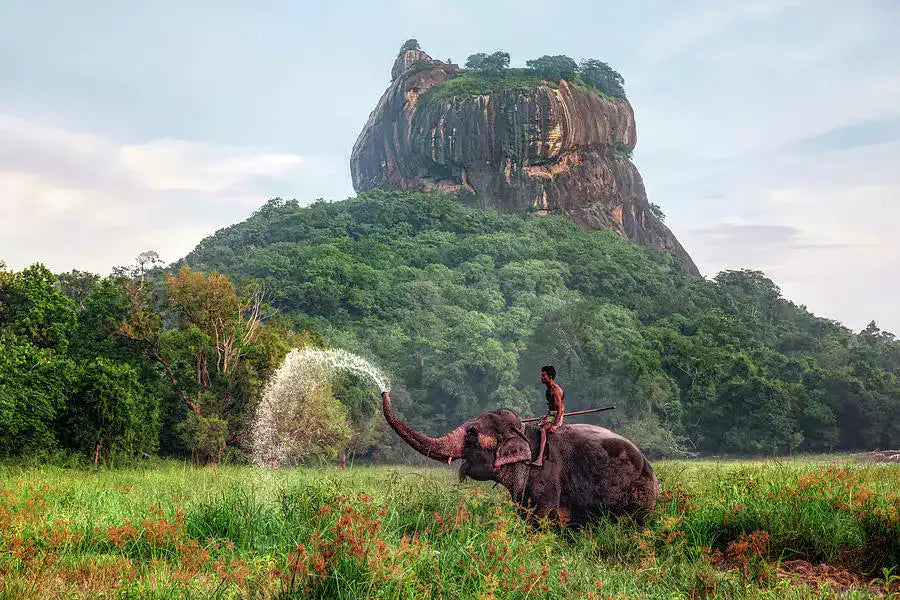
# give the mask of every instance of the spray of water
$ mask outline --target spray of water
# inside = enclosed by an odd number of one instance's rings
[[[258,465],[277,466],[285,463],[290,457],[294,448],[293,439],[303,404],[308,398],[329,381],[340,369],[370,378],[380,391],[390,391],[388,379],[371,363],[359,356],[340,349],[326,350],[303,348],[291,351],[269,381],[265,389],[251,426],[251,436],[254,462]]]

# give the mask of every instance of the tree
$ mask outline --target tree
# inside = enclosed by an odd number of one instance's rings
[[[259,394],[262,382],[290,347],[279,341],[282,330],[262,324],[265,310],[262,289],[249,285],[240,296],[230,279],[214,271],[205,274],[184,266],[174,275],[167,276],[159,300],[152,294],[147,279],[126,280],[126,292],[130,305],[128,317],[120,327],[123,335],[140,343],[147,354],[165,370],[170,390],[179,398],[188,411],[178,429],[196,461],[203,464],[218,463],[226,446],[236,446],[247,437],[248,420]],[[165,309],[171,310],[178,324],[173,329],[164,329],[161,311]]]
[[[508,53],[500,51],[496,51],[487,56],[481,63],[478,70],[492,76],[498,76],[508,69],[510,62],[510,57]]]
[[[416,39],[412,38],[405,41],[402,45],[398,53],[400,55],[410,50],[421,50],[419,43]]]
[[[337,448],[340,466],[346,466],[348,459],[361,456],[372,458],[380,448],[389,445],[393,432],[387,424],[382,415],[379,404],[379,399],[375,398],[370,382],[356,375],[347,374],[336,379],[332,384],[331,394],[346,408],[347,414],[346,421],[350,428],[350,438],[346,443],[342,443],[343,448]]]
[[[126,292],[131,302],[130,314],[120,329],[124,335],[145,345],[152,358],[162,365],[185,403],[192,412],[199,414],[200,408],[197,400],[191,398],[177,382],[172,366],[164,358],[162,340],[176,346],[183,343],[193,356],[195,381],[197,385],[196,396],[211,385],[209,362],[214,350],[215,372],[225,374],[236,368],[244,348],[256,339],[262,318],[262,292],[258,289],[250,289],[245,297],[238,297],[229,277],[211,271],[208,276],[184,266],[175,276],[168,276],[165,284],[169,306],[177,313],[181,320],[180,335],[163,333],[162,319],[143,280],[126,282]]]
[[[84,302],[90,295],[101,278],[98,274],[73,269],[71,272],[58,274],[57,281],[58,289],[65,295],[74,301],[80,311],[84,307]]]
[[[823,398],[824,394],[819,390],[815,390],[807,396],[797,420],[804,437],[807,441],[806,448],[816,451],[831,451],[839,444],[839,427],[833,410],[825,403]]]
[[[121,362],[127,362],[142,373],[142,377],[149,378],[148,368],[152,370],[152,364],[143,357],[139,347],[135,342],[119,335],[122,322],[129,316],[129,303],[124,286],[126,279],[112,276],[100,280],[94,284],[90,294],[80,302],[81,307],[77,315],[77,323],[70,339],[69,354],[74,360],[89,361],[96,357],[102,357]]]
[[[473,54],[469,56],[466,62],[466,67],[479,73],[491,76],[497,76],[502,74],[509,67],[510,57],[507,52],[497,51],[490,54],[482,53]]]
[[[99,462],[101,455],[110,457],[118,453],[133,455],[155,451],[158,445],[159,426],[158,419],[158,407],[138,379],[138,373],[130,366],[103,358],[97,358],[82,365],[78,368],[76,390],[68,402],[66,433],[71,437],[72,446],[92,453],[94,465]]]
[[[74,366],[68,359],[61,357],[49,350],[37,347],[25,341],[12,339],[0,334],[0,457],[11,456],[40,456],[55,448],[57,441],[53,425],[66,404],[66,394],[73,378]]]
[[[564,55],[553,55],[555,56],[544,55],[539,58],[526,61],[526,65],[535,71],[542,78],[552,81],[558,81],[562,79],[572,81],[578,68],[577,63],[569,57]]]
[[[900,377],[900,342],[893,333],[879,329],[875,321],[871,321],[866,328],[859,332],[852,347],[855,362],[870,363],[885,371]]]
[[[565,305],[546,314],[536,328],[521,361],[523,383],[530,383],[543,364],[555,364],[566,387],[567,408],[577,410],[613,402],[617,408],[615,414],[607,416],[620,424],[640,423],[640,427],[633,427],[635,442],[660,454],[677,450],[677,438],[674,434],[680,414],[674,382],[662,370],[660,357],[643,336],[633,312],[615,305],[588,301]]]
[[[666,217],[660,206],[652,202],[648,202],[648,211],[656,218],[661,222],[664,222]]]
[[[587,59],[582,61],[579,67],[579,74],[582,81],[586,84],[594,88],[604,94],[611,97],[625,99],[624,82],[623,77],[606,63],[595,59]]]
[[[734,377],[722,386],[719,397],[722,419],[709,425],[711,435],[722,435],[717,441],[719,450],[753,454],[777,454],[795,451],[803,439],[796,421],[797,405],[796,389],[781,382],[769,380],[757,375],[753,375],[746,379]]]
[[[292,457],[302,462],[317,458],[333,461],[346,448],[352,437],[352,431],[347,408],[325,388],[315,388],[306,395],[292,423],[293,428],[289,440]]]
[[[465,65],[466,68],[475,70],[479,70],[482,64],[487,57],[486,53],[481,52],[468,56]]]
[[[72,378],[73,366],[66,353],[76,317],[72,301],[56,290],[56,277],[42,265],[36,264],[19,272],[9,271],[0,263],[0,456],[40,455],[54,448],[57,442],[54,427],[57,416],[66,405],[66,394]]]
[[[263,291],[259,288],[248,288],[245,294],[239,297],[229,277],[211,271],[208,275],[192,271],[189,266],[183,266],[177,275],[166,277],[166,287],[169,303],[187,324],[194,326],[212,339],[216,353],[216,371],[227,374],[236,367],[244,348],[256,339],[262,319],[263,303]],[[197,357],[199,370],[198,377],[208,382],[207,355],[199,348]]]
[[[176,426],[177,432],[186,442],[190,448],[192,461],[197,464],[218,464],[229,440],[229,426],[226,420],[214,414],[203,414],[193,411],[187,414],[187,418]]]
[[[732,314],[739,314],[743,317],[738,321],[748,324],[755,320],[761,321],[760,325],[767,327],[751,327],[756,330],[748,333],[748,337],[766,335],[765,341],[771,341],[771,335],[775,335],[771,329],[778,320],[784,304],[779,287],[762,272],[748,269],[723,271],[716,275],[715,280],[721,299],[723,309]]]
[[[113,276],[130,278],[142,282],[148,277],[160,271],[163,263],[157,252],[153,250],[148,250],[140,253],[136,256],[134,264],[113,267],[112,272]]]
[[[73,302],[56,289],[56,277],[39,262],[19,272],[0,271],[0,328],[8,334],[38,347],[61,353],[65,353],[68,343],[68,338],[76,322],[76,316]]]

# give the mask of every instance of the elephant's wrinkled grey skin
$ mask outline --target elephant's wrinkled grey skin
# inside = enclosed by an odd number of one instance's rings
[[[563,525],[580,526],[604,514],[628,515],[640,522],[653,510],[658,493],[657,478],[649,462],[632,442],[607,429],[585,424],[563,425],[549,437],[543,467],[531,466],[532,448],[538,448],[540,432],[536,425],[524,428],[514,412],[504,409],[484,413],[441,437],[432,438],[413,429],[394,414],[387,392],[383,396],[383,411],[388,424],[413,448],[426,456],[447,463],[461,459],[460,479],[467,477],[483,481],[497,481],[507,488],[517,506],[537,517],[546,517]]]

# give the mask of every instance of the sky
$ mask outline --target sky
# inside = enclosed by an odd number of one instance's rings
[[[339,200],[353,195],[348,164],[352,145],[389,81],[393,59],[403,41],[413,36],[433,57],[462,63],[472,52],[509,51],[514,67],[545,53],[604,60],[623,74],[636,117],[639,141],[634,156],[651,200],[663,208],[667,222],[707,278],[724,269],[760,269],[772,278],[788,299],[858,331],[871,320],[900,335],[900,35],[900,1],[764,0],[725,3],[720,0],[504,1],[383,0],[379,2],[157,0],[151,3],[49,0],[43,2],[0,0],[0,259],[16,270],[39,260],[56,272],[78,269],[106,273],[151,248],[169,263],[185,255],[204,237],[245,218],[271,197]]]

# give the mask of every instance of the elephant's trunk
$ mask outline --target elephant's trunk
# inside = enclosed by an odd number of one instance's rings
[[[430,458],[448,463],[455,459],[461,458],[463,454],[463,444],[465,436],[465,425],[459,427],[441,437],[432,438],[417,431],[401,420],[393,412],[388,391],[383,393],[383,413],[388,423],[407,444],[420,453]]]

